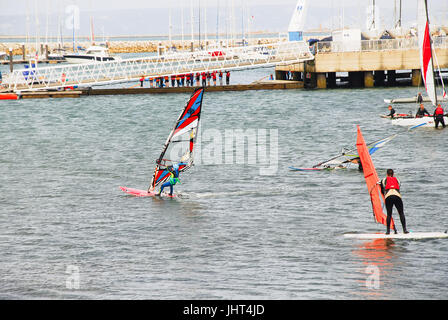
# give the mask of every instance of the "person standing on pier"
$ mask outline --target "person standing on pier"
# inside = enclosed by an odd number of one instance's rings
[[[200,84],[200,74],[198,71],[196,74],[196,85],[199,86]]]
[[[204,72],[202,72],[202,86],[205,87],[206,87],[206,73]]]
[[[149,85],[151,89],[153,86],[153,79],[151,76],[149,79]]]
[[[226,85],[229,85],[230,81],[230,71],[226,71]]]
[[[213,79],[214,86],[216,86],[216,82],[217,78],[216,75],[216,71],[213,71],[212,75],[212,79]]]
[[[175,75],[171,75],[170,77],[171,81],[171,87],[175,87]]]
[[[415,119],[416,118],[420,118],[425,116],[425,114],[429,116],[430,116],[430,114],[424,106],[423,104],[420,104],[420,106],[416,113]]]
[[[221,69],[219,72],[219,78],[220,86],[224,85],[223,84],[223,74]]]
[[[435,125],[435,127],[437,130],[439,123],[443,125],[442,126],[444,129],[446,126],[444,120],[444,111],[440,104],[439,103],[436,109],[435,109],[433,117],[434,117]]]
[[[145,79],[143,75],[142,75],[140,79],[140,87],[143,87],[143,84]]]
[[[403,204],[401,196],[400,191],[401,184],[398,178],[394,177],[394,173],[393,169],[387,169],[387,177],[378,182],[381,186],[381,191],[385,197],[385,202],[387,213],[387,230],[386,234],[390,234],[390,225],[391,223],[393,206],[395,206],[399,214],[404,234],[408,233],[406,226],[406,221],[404,213]]]
[[[211,76],[210,72],[207,72],[206,77],[207,75],[207,85],[210,86]]]

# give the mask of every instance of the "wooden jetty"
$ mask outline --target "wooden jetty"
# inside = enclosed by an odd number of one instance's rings
[[[178,93],[191,93],[195,87],[187,87],[176,87],[154,88],[143,87],[127,88],[91,88],[60,91],[26,91],[19,93],[20,98],[24,99],[45,98],[77,98],[83,96],[106,95],[118,95],[141,94],[155,94]],[[293,81],[271,80],[269,81],[256,82],[249,84],[242,84],[209,86],[205,87],[207,92],[244,91],[253,90],[273,90],[296,89],[300,89],[304,87],[303,81]]]

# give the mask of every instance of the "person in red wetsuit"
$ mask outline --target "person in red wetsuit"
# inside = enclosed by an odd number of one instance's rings
[[[400,191],[401,184],[398,178],[394,177],[394,173],[393,169],[387,169],[387,177],[383,179],[379,182],[381,185],[381,190],[385,198],[385,202],[387,213],[387,230],[386,234],[390,234],[390,227],[392,215],[393,206],[395,206],[399,214],[403,230],[404,233],[408,233],[406,226],[406,221],[404,213],[404,209]],[[396,229],[394,233],[397,233]]]
[[[439,103],[436,109],[435,108],[434,114],[435,128],[438,128],[439,123],[442,124],[443,128],[445,128],[444,115],[444,111],[440,104]]]

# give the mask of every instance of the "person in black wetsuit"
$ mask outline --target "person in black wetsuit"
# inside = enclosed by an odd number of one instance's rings
[[[419,109],[417,110],[415,118],[419,118],[424,116],[426,113],[426,115],[430,116],[430,114],[424,106],[423,104],[420,104]]]
[[[446,125],[444,121],[444,111],[440,104],[439,103],[436,109],[435,109],[433,117],[434,117],[435,127],[437,129],[439,124],[441,124],[445,129]]]
[[[357,157],[348,161],[352,162],[350,163],[358,164],[358,170],[362,172],[363,171],[363,167],[361,162],[360,157]]]
[[[423,98],[421,92],[419,92],[417,96],[417,102],[418,104],[422,104],[423,102]]]
[[[391,105],[390,106],[389,104],[388,109],[390,112],[387,116],[391,118],[394,118],[395,111]]]
[[[393,206],[395,206],[399,214],[404,234],[408,233],[406,226],[406,221],[404,213],[404,209],[400,191],[401,184],[398,178],[394,177],[394,173],[393,169],[387,169],[387,177],[383,179],[379,182],[381,186],[381,190],[385,198],[385,202],[387,213],[387,230],[386,234],[390,234],[390,225],[391,223]],[[394,233],[397,233],[396,229]]]

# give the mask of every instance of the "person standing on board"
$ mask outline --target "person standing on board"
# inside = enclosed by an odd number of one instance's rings
[[[439,103],[436,109],[435,108],[434,115],[435,127],[437,130],[439,123],[442,124],[443,128],[445,128],[444,115],[444,111],[440,104]]]
[[[429,116],[430,116],[430,114],[424,106],[423,104],[420,104],[420,106],[416,113],[415,119],[416,118],[420,118],[425,116],[425,114]]]
[[[391,105],[390,106],[389,104],[388,109],[390,112],[387,116],[387,117],[394,118],[395,111]]]
[[[398,178],[394,177],[394,173],[393,169],[387,169],[387,177],[383,179],[378,183],[381,184],[381,190],[385,198],[385,202],[387,213],[387,229],[386,234],[390,234],[390,225],[391,223],[393,206],[395,206],[399,214],[404,234],[408,233],[406,226],[406,220],[405,218],[403,204],[401,196],[400,191],[401,184]]]
[[[179,174],[179,165],[187,165],[184,163],[178,163],[180,164],[175,164],[172,166],[167,167],[168,172],[169,170],[170,176],[168,180],[168,181],[163,184],[162,185],[157,195],[160,196],[162,192],[165,187],[169,187],[170,191],[169,196],[173,196],[173,187],[176,183],[180,183]]]

